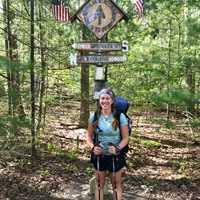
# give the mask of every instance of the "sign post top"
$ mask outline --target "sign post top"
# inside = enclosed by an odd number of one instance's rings
[[[77,12],[75,15],[74,19],[78,18],[90,31],[94,33],[97,38],[99,39],[103,38],[105,34],[113,28],[117,23],[123,19],[128,20],[128,18],[124,12],[111,0],[103,0],[99,1],[95,0],[92,0],[88,1],[84,4],[82,6]]]

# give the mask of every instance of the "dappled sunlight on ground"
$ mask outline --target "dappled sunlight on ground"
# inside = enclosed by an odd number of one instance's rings
[[[17,149],[0,151],[0,199],[21,200],[30,199],[35,199],[40,200],[44,199],[57,200],[71,199],[82,200],[90,200],[89,191],[89,180],[93,175],[93,168],[89,162],[90,158],[90,152],[86,145],[85,139],[86,129],[82,129],[78,128],[79,111],[77,105],[71,109],[69,105],[66,110],[59,107],[55,107],[48,110],[48,115],[46,123],[45,133],[40,135],[41,140],[39,144],[40,150],[38,159],[32,164],[30,157],[30,149]],[[124,200],[154,200],[196,200],[200,199],[200,147],[199,143],[194,141],[200,133],[199,129],[190,129],[184,124],[182,119],[176,119],[176,124],[167,128],[164,123],[158,121],[163,117],[161,113],[156,113],[152,116],[145,117],[141,112],[140,115],[133,114],[133,128],[130,140],[130,148],[127,156],[128,162],[128,167],[124,170],[125,174],[123,178],[124,182]],[[106,200],[111,199],[108,196]]]

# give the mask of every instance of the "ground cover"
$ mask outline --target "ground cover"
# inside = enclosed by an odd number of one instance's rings
[[[5,141],[1,140],[0,163],[0,200],[23,200],[27,199],[32,200],[37,199],[41,200],[88,199],[87,193],[89,189],[89,180],[93,175],[92,167],[89,162],[89,151],[86,146],[85,141],[85,135],[86,129],[78,129],[78,112],[64,110],[59,107],[54,107],[48,110],[48,115],[45,133],[40,135],[40,140],[38,144],[38,158],[32,162],[30,155],[30,138],[22,139],[8,142],[6,147]],[[128,154],[128,166],[125,170],[124,181],[124,194],[127,199],[131,199],[186,200],[196,200],[200,199],[200,146],[198,140],[200,131],[198,127],[191,130],[187,125],[184,118],[174,118],[174,126],[168,127],[161,121],[164,117],[163,113],[157,111],[153,114],[146,115],[146,113],[138,112],[131,115],[134,121],[133,130],[130,141],[130,150]],[[71,119],[70,114],[75,113]]]

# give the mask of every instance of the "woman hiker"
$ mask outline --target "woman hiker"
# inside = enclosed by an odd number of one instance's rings
[[[117,200],[122,200],[122,170],[126,163],[126,157],[122,150],[128,143],[128,139],[129,135],[128,130],[128,122],[124,114],[122,112],[119,117],[120,123],[116,118],[116,112],[114,100],[114,94],[112,90],[108,88],[105,88],[100,91],[99,100],[96,112],[90,114],[86,139],[87,143],[91,149],[91,161],[95,169],[95,173],[97,182],[96,186],[95,195],[96,200],[103,200],[103,189],[105,184],[106,172],[107,171],[111,172],[111,183],[112,183],[114,199]]]

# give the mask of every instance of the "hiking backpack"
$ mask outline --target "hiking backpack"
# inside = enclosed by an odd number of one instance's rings
[[[121,97],[117,96],[119,97],[115,97],[114,101],[115,105],[116,113],[114,114],[114,118],[117,119],[117,120],[119,124],[119,130],[120,128],[120,115],[122,112],[125,116],[128,122],[128,128],[129,136],[130,136],[132,128],[132,122],[131,118],[127,115],[127,112],[129,108],[129,104],[128,100],[124,99],[126,98]],[[97,135],[96,131],[98,132],[99,130],[98,126],[99,125],[95,126],[94,137],[94,143],[97,143],[98,141],[98,134]],[[94,125],[97,120],[98,120],[97,111],[94,113],[94,117],[93,121]],[[122,151],[120,152],[127,153],[129,148],[127,143],[127,145],[121,150]],[[121,135],[121,132],[120,133]]]
[[[130,104],[129,104],[128,100],[122,97],[118,96],[117,97],[116,96],[114,100],[116,112],[117,113],[113,116],[118,120],[119,126],[120,128],[120,115],[122,112],[125,116],[128,122],[128,128],[129,136],[130,136],[132,129],[132,121],[131,119],[127,114],[129,107]],[[128,143],[121,151],[125,153],[127,153],[129,148]]]

